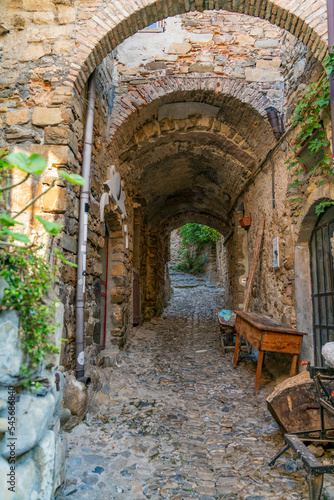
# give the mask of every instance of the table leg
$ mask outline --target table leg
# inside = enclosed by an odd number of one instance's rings
[[[233,366],[236,366],[238,361],[239,353],[240,335],[237,333],[236,332],[235,346],[233,362]]]
[[[257,394],[259,389],[260,380],[263,363],[265,352],[260,350],[258,359],[256,375],[255,386],[254,393]]]
[[[292,377],[296,375],[296,371],[298,356],[297,354],[296,354],[292,356],[292,360],[290,372],[290,377]]]

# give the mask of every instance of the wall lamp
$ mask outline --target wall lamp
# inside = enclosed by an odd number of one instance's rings
[[[273,130],[276,139],[277,139],[281,138],[285,131],[284,129],[283,118],[282,114],[274,107],[270,106],[270,107],[265,108],[269,122]]]

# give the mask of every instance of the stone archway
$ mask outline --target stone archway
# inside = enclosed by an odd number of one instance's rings
[[[289,31],[305,44],[319,60],[323,60],[327,51],[327,35],[326,2],[321,0],[315,4],[311,0],[299,1],[289,8],[289,3],[284,0],[264,0],[256,2],[245,1],[232,3],[226,0],[180,0],[176,2],[161,0],[136,0],[130,3],[120,0],[112,5],[101,6],[96,10],[95,15],[88,20],[77,35],[77,47],[75,57],[70,59],[71,70],[70,79],[73,83],[77,92],[81,92],[89,75],[102,62],[103,58],[125,39],[144,27],[164,18],[196,10],[217,10],[221,9],[253,16],[268,20],[272,23]]]
[[[319,218],[314,210],[316,206],[322,199],[334,199],[334,187],[328,184],[317,188],[313,191],[307,202],[298,222],[300,228],[295,248],[295,283],[296,305],[296,312],[297,330],[308,333],[303,340],[301,353],[301,357],[312,363],[314,362],[313,317],[313,310],[311,285],[310,242],[313,231]]]
[[[115,101],[110,121],[110,138],[117,140],[117,135],[122,132],[125,127],[128,135],[137,128],[141,110],[145,107],[146,111],[145,121],[147,121],[147,112],[153,115],[159,114],[159,121],[169,114],[167,109],[160,109],[159,113],[157,109],[163,106],[167,107],[175,101],[188,102],[189,109],[179,110],[178,114],[185,115],[179,117],[183,118],[188,114],[203,114],[214,118],[219,111],[215,107],[222,106],[224,97],[234,100],[236,107],[245,104],[250,106],[263,117],[267,117],[265,109],[273,104],[267,96],[259,90],[258,84],[229,78],[213,76],[205,81],[199,77],[186,78],[180,79],[176,77],[157,78],[154,82],[139,86],[128,92],[125,98],[121,97]],[[197,102],[197,108],[190,109],[190,102]]]

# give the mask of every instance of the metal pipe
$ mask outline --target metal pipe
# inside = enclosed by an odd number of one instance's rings
[[[333,52],[334,38],[334,0],[327,0],[327,15],[328,33],[328,37],[329,53]],[[332,135],[332,152],[333,158],[332,171],[334,174],[334,76],[333,71],[330,76],[330,95],[331,113]]]
[[[273,158],[271,153],[270,158],[272,173],[272,207],[274,210],[276,205],[275,198],[275,170]]]
[[[82,170],[82,176],[87,183],[81,187],[80,198],[79,224],[78,245],[78,257],[76,299],[76,378],[79,380],[84,378],[84,317],[85,295],[85,286],[87,246],[87,236],[88,214],[90,186],[92,145],[93,137],[94,112],[96,88],[96,71],[94,71],[88,81],[88,95],[83,153]]]

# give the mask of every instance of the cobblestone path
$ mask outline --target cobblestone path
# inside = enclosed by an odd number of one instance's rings
[[[236,370],[232,368],[232,353],[223,354],[215,314],[221,306],[220,290],[193,277],[178,274],[173,277],[174,294],[170,305],[163,316],[137,328],[124,353],[122,363],[114,369],[110,387],[108,406],[103,408],[103,414],[80,424],[67,435],[68,442],[67,475],[66,487],[60,498],[83,499],[167,499],[180,500],[184,498],[264,500],[268,499],[287,500],[308,498],[305,473],[300,464],[287,454],[277,464],[277,468],[269,469],[267,464],[282,444],[282,435],[266,408],[265,398],[273,389],[273,383],[264,369],[259,395],[253,396],[253,390],[256,365],[245,355]]]

